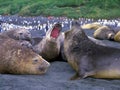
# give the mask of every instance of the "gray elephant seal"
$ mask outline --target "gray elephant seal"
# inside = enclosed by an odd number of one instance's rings
[[[110,78],[108,79],[120,78],[120,49],[113,48],[111,47],[98,45],[89,39],[84,32],[80,27],[78,23],[79,22],[73,22],[73,26],[71,30],[66,32],[65,34],[64,45],[64,51],[66,58],[68,62],[73,68],[76,72],[76,75],[70,79],[83,78],[85,78],[89,76],[96,78]]]
[[[5,36],[1,36],[0,34],[0,51],[1,49],[0,54],[0,73],[2,74],[6,74],[4,73],[9,74],[42,74],[46,73],[47,70],[50,65],[48,62],[39,55],[31,50],[31,49],[24,47],[20,45],[20,42],[10,38],[6,38]]]
[[[11,29],[7,31],[0,33],[0,35],[11,38],[15,40],[17,40],[21,42],[21,45],[23,45],[29,48],[33,48],[31,47],[32,46],[34,42],[33,41],[30,31],[26,29],[22,28],[14,28],[16,29]],[[29,45],[31,44],[31,46]]]
[[[26,29],[22,28],[14,28],[16,29],[11,29],[7,31],[1,33],[1,35],[8,36],[10,38],[17,40],[24,40],[31,41],[32,36],[31,35],[30,31]]]

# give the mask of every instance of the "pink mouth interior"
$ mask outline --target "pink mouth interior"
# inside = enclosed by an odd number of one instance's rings
[[[59,34],[60,31],[58,27],[54,27],[52,31],[50,36],[54,38],[56,38],[60,35]]]

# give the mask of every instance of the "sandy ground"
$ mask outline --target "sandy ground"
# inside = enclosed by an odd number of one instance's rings
[[[89,78],[78,80],[76,80],[72,81],[68,79],[75,73],[71,67],[65,62],[60,62],[56,61],[56,62],[51,63],[51,66],[48,71],[45,75],[14,75],[0,75],[0,90],[120,90],[120,80],[109,80],[99,79]]]
[[[90,78],[90,77],[85,79],[70,81],[72,80],[69,80],[71,76],[72,76],[76,73],[74,71],[67,62],[54,61],[56,62],[52,62],[50,68],[49,68],[47,73],[43,75],[16,75],[0,74],[0,90],[120,90],[120,80],[112,80],[98,79]],[[120,48],[120,44],[115,42],[104,40],[101,41],[107,44],[107,45]],[[86,31],[88,35],[92,36],[93,31]]]

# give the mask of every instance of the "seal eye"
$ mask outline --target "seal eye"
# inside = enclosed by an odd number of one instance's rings
[[[38,63],[38,59],[34,59],[36,60],[33,60],[33,64],[34,64]]]
[[[21,35],[24,33],[19,33]]]

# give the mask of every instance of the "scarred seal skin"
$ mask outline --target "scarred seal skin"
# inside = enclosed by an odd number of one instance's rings
[[[0,33],[0,35],[11,38],[12,39],[16,40],[21,42],[21,45],[23,45],[29,48],[32,48],[32,46],[34,43],[34,41],[31,34],[29,30],[22,28],[13,28],[15,29],[11,29],[7,31]]]
[[[26,29],[22,28],[14,28],[16,29],[11,29],[7,31],[1,33],[1,35],[8,36],[10,38],[17,40],[25,40],[30,41],[32,38],[30,31]]]
[[[0,36],[0,44],[1,42],[0,48],[1,52],[0,50],[0,73],[5,74],[3,73],[12,74],[42,74],[46,73],[47,70],[50,65],[48,62],[39,55],[31,50],[31,49],[24,47],[19,44],[22,43],[13,39],[4,37],[5,36]]]
[[[104,78],[111,79],[120,78],[120,49],[110,47],[106,46],[99,45],[90,40],[81,28],[78,22],[76,21],[74,21],[73,24],[72,29],[66,32],[65,31],[64,48],[64,53],[68,62],[73,68],[76,72],[75,77],[74,75],[71,79],[85,78],[90,76],[96,78]]]

